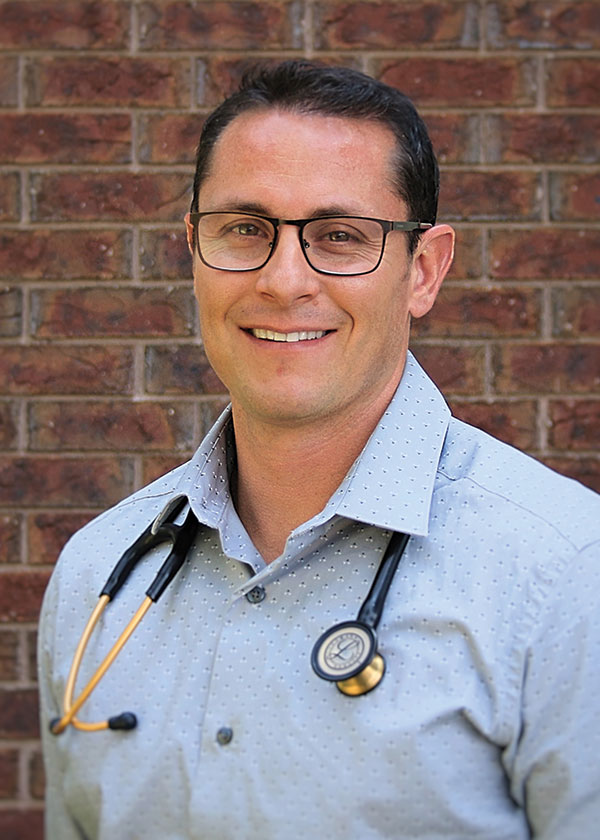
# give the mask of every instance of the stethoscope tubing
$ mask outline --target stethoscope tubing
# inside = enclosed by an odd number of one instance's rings
[[[199,522],[190,507],[183,524],[179,525],[161,518],[160,522],[154,521],[122,555],[103,588],[98,601],[86,625],[76,649],[65,687],[62,718],[51,720],[50,731],[56,735],[61,734],[69,724],[81,730],[94,731],[108,728],[115,729],[130,729],[136,727],[137,721],[133,713],[125,712],[104,721],[89,723],[78,720],[77,713],[106,673],[153,603],[157,602],[184,563],[195,537]],[[111,649],[78,696],[73,700],[75,685],[83,657],[91,636],[104,610],[124,584],[138,562],[149,550],[166,541],[172,542],[172,549],[147,590],[145,598]],[[169,516],[175,519],[187,500],[182,496],[169,510]]]
[[[51,720],[50,731],[57,736],[70,724],[82,731],[96,731],[104,729],[133,729],[137,724],[136,716],[129,711],[100,722],[85,722],[78,719],[77,714],[111,666],[151,606],[156,603],[180,569],[188,556],[199,526],[198,520],[190,507],[182,525],[173,522],[188,501],[185,496],[175,498],[162,514],[156,518],[121,556],[102,589],[99,599],[85,627],[76,649],[65,687],[62,717]],[[354,696],[368,692],[380,682],[385,670],[385,663],[377,648],[376,629],[381,618],[388,592],[399,562],[409,539],[409,535],[395,532],[389,542],[366,598],[355,621],[342,622],[322,634],[313,649],[311,661],[316,674],[326,680],[335,681],[342,693]],[[125,583],[140,559],[154,547],[165,542],[171,542],[172,548],[146,592],[146,596],[108,653],[80,693],[74,698],[76,681],[89,640],[105,609]],[[364,648],[354,664],[346,669],[342,660],[339,673],[325,665],[327,646],[339,643],[344,633],[351,638],[354,632],[355,641],[350,640],[349,647],[360,643]],[[341,655],[346,651],[343,647],[329,658]]]

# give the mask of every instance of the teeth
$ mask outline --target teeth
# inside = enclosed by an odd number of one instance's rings
[[[303,331],[287,333],[281,333],[266,329],[251,329],[252,335],[258,338],[272,341],[287,342],[289,343],[301,341],[317,339],[323,337],[327,331]]]

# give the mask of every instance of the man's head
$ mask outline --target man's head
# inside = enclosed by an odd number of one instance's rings
[[[408,218],[433,224],[436,220],[439,186],[438,167],[426,128],[411,101],[401,92],[358,71],[342,67],[328,67],[301,60],[290,60],[274,66],[261,66],[245,75],[238,90],[226,99],[206,120],[199,143],[191,209],[197,212],[200,188],[210,169],[214,147],[225,128],[239,115],[254,110],[276,109],[301,114],[315,114],[378,122],[390,129],[396,140],[395,154],[390,162],[390,182],[408,208]],[[414,250],[420,234],[417,230],[407,236],[410,251]]]
[[[236,422],[251,418],[265,424],[340,429],[367,415],[377,419],[393,395],[405,365],[411,317],[421,317],[430,309],[452,258],[454,232],[446,225],[425,225],[411,249],[406,241],[418,224],[434,221],[438,173],[426,133],[412,106],[400,95],[359,74],[339,69],[319,69],[295,63],[263,72],[270,80],[270,105],[256,80],[250,92],[228,101],[210,117],[201,142],[193,210],[186,219],[204,347],[211,364],[230,392]],[[292,86],[290,79],[306,74],[313,80]],[[391,111],[408,117],[390,125]],[[279,73],[287,84],[274,85]]]

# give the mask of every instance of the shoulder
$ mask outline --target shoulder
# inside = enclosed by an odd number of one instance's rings
[[[65,574],[69,575],[79,573],[87,579],[106,577],[108,565],[112,568],[120,555],[154,519],[177,489],[179,482],[190,462],[186,462],[158,479],[135,492],[93,519],[71,537],[64,547],[55,568],[53,578],[59,579]]]
[[[526,527],[545,534],[550,540],[553,534],[559,543],[565,542],[577,551],[600,539],[600,496],[576,481],[560,475],[528,455],[472,426],[452,417],[438,469],[442,487],[460,498],[463,505],[477,505],[483,520],[507,518],[507,527],[513,530]]]

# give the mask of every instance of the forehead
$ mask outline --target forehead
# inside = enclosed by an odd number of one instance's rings
[[[403,206],[393,186],[393,162],[395,158],[396,142],[392,130],[375,121],[316,114],[303,114],[270,109],[247,112],[235,118],[225,129],[215,145],[208,174],[200,189],[202,209],[214,209],[218,206],[258,202],[278,216],[290,212],[309,215],[317,207],[338,206],[346,211],[364,215],[377,215],[384,211],[398,213]]]

